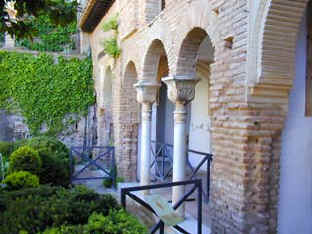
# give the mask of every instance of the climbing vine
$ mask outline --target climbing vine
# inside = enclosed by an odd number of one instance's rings
[[[43,125],[46,125],[51,134],[56,134],[63,130],[66,123],[74,123],[77,119],[67,118],[67,122],[63,121],[68,114],[74,114],[83,115],[87,113],[88,107],[94,103],[92,76],[92,64],[89,58],[80,60],[76,58],[70,59],[59,57],[57,64],[51,55],[41,54],[37,56],[23,53],[0,51],[0,109],[5,109],[12,112],[19,111],[24,116],[32,134],[35,135],[39,133]]]
[[[18,40],[17,44],[21,46],[31,50],[44,51],[52,51],[56,52],[65,50],[66,49],[75,49],[75,42],[72,37],[77,31],[77,26],[76,22],[72,22],[66,26],[62,26],[53,24],[48,16],[44,15],[33,19],[32,24],[37,33],[37,34],[33,40],[26,38]]]
[[[118,13],[117,15],[113,17],[103,24],[102,27],[103,31],[106,32],[113,30],[115,35],[110,38],[105,39],[103,42],[104,52],[114,58],[118,58],[121,52],[121,49],[119,48],[117,39],[118,35]]]

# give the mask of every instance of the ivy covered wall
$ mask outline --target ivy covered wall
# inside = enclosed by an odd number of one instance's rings
[[[12,52],[0,51],[0,108],[15,113],[19,113],[24,117],[32,135],[39,134],[42,126],[46,127],[49,134],[56,135],[62,131],[66,125],[74,123],[78,121],[78,116],[82,116],[87,114],[89,106],[93,105],[95,101],[93,89],[92,70],[91,60],[87,58],[81,60],[77,58],[69,59],[62,57],[55,59],[52,55],[42,54],[36,56],[31,54]]]
[[[77,32],[77,23],[73,22],[65,26],[57,26],[51,22],[48,16],[42,16],[33,19],[31,23],[35,27],[36,33],[35,38],[31,39],[27,38],[23,39],[17,41],[17,45],[24,47],[30,50],[58,52],[66,50],[71,50],[76,49],[76,44],[74,36]]]

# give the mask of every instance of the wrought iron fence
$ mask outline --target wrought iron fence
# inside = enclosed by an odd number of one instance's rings
[[[187,192],[173,207],[174,210],[178,209],[183,203],[187,201],[190,196],[197,190],[197,233],[202,234],[202,181],[198,179],[197,180],[193,180],[177,182],[169,183],[156,184],[152,185],[140,186],[124,188],[121,189],[121,202],[122,206],[126,209],[126,196],[128,196],[150,211],[157,216],[159,215],[156,212],[148,202],[141,198],[137,195],[132,192],[138,191],[149,190],[164,188],[171,188],[175,186],[180,186],[193,185],[190,191]],[[156,224],[151,228],[150,233],[155,233],[159,230],[159,234],[164,234],[164,222],[160,219],[157,224]],[[178,224],[172,227],[181,233],[191,234],[188,232]]]
[[[154,182],[158,181],[160,182],[164,182],[172,175],[173,165],[173,145],[154,141],[152,141],[152,145],[151,150],[153,159],[150,167],[151,169],[151,173],[154,178]],[[205,181],[206,179],[205,185],[206,189],[203,189],[203,193],[205,201],[209,202],[210,182],[210,176],[211,164],[213,159],[213,155],[209,153],[201,152],[189,149],[188,148],[187,155],[186,166],[192,171],[188,179],[191,180],[195,179],[199,177],[198,172],[202,169],[205,164],[206,166],[206,176]],[[193,167],[189,159],[190,154],[197,155],[202,157],[200,161],[196,167]]]
[[[80,146],[78,147],[71,147],[70,155],[71,177],[71,182],[85,180],[111,179],[114,186],[116,185],[116,173],[115,152],[114,147],[106,146],[107,147],[97,146]],[[82,174],[88,170],[99,170],[102,175],[100,176],[94,176],[87,173],[84,177]],[[79,165],[82,167],[77,169],[77,165]]]

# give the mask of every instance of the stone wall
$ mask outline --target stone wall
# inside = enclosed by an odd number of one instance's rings
[[[67,147],[76,146],[82,146],[85,140],[87,144],[96,144],[96,125],[97,121],[96,120],[95,107],[93,106],[89,108],[88,118],[82,118],[78,123],[67,127],[58,137]],[[25,122],[25,120],[22,115],[8,113],[4,110],[0,110],[0,141],[15,141],[31,137],[29,130]],[[43,133],[47,130],[43,126],[42,133]],[[87,136],[85,139],[85,135]]]

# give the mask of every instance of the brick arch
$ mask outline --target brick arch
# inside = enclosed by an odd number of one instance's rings
[[[135,63],[131,60],[129,61],[128,62],[126,68],[125,66],[124,77],[125,83],[136,83],[137,78],[138,80],[138,75]]]
[[[134,61],[129,61],[126,66],[124,72],[123,83],[114,86],[114,96],[113,100],[114,104],[114,130],[117,164],[119,174],[126,178],[127,180],[131,180],[135,179],[136,175],[137,156],[137,152],[139,112],[139,106],[136,100],[136,91],[134,87],[138,76],[136,67]]]
[[[309,0],[287,0],[285,1],[273,0],[261,2],[257,12],[257,14],[251,34],[252,39],[250,41],[248,61],[248,76],[249,86],[255,86],[257,92],[252,92],[253,95],[265,95],[265,90],[269,88],[278,89],[285,89],[285,98],[287,98],[289,89],[292,87],[295,67],[295,54],[297,37],[302,18],[305,12],[306,7]]]
[[[130,77],[134,77],[135,74],[135,80],[137,80],[139,76],[138,69],[139,66],[138,65],[139,63],[136,58],[134,58],[130,57],[132,58],[127,58],[125,64],[122,74],[123,79],[123,83],[127,76],[129,79],[129,74],[130,76]]]
[[[178,57],[176,69],[176,75],[190,75],[191,77],[195,76],[196,72],[196,65],[198,61],[198,55],[199,49],[201,44],[208,35],[207,34],[205,30],[200,28],[193,28],[187,35],[183,41],[180,48],[178,55]],[[212,53],[214,53],[213,50]]]
[[[167,54],[164,45],[161,40],[157,39],[153,40],[148,48],[147,52],[145,54],[143,61],[142,71],[142,75],[143,79],[151,80],[156,81],[158,80],[157,73],[158,75],[158,68],[161,56],[162,57],[167,57]]]
[[[197,1],[192,1],[184,10],[185,13],[180,16],[177,20],[182,27],[178,27],[174,40],[176,43],[175,52],[177,60],[175,66],[175,73],[179,73],[182,71],[178,71],[181,67],[183,58],[180,56],[184,54],[184,46],[187,39],[191,39],[189,36],[193,29],[202,29],[197,31],[205,32],[205,36],[208,36],[214,49],[216,46],[218,41],[220,41],[220,30],[221,23],[218,18],[218,15],[215,13],[214,8],[209,1],[203,0],[199,0]],[[198,49],[199,46],[195,46],[196,43],[190,43]],[[199,33],[200,40],[204,33]],[[193,52],[193,56],[195,52]],[[191,50],[194,51],[194,49]]]

